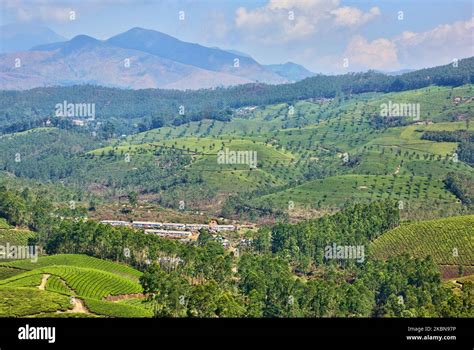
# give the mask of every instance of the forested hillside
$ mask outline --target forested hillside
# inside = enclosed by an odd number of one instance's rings
[[[460,60],[457,67],[449,65],[415,71],[397,76],[390,76],[371,71],[364,73],[352,73],[335,76],[318,75],[292,84],[269,85],[261,84],[248,84],[227,88],[204,89],[195,91],[186,91],[150,89],[133,91],[93,86],[83,86],[40,88],[24,91],[0,91],[0,124],[4,128],[8,125],[16,124],[19,132],[25,122],[31,123],[35,120],[44,120],[55,115],[55,105],[64,101],[75,103],[94,103],[98,120],[109,121],[118,127],[117,133],[128,132],[153,128],[163,125],[180,125],[190,121],[196,121],[204,119],[229,120],[231,113],[229,109],[245,106],[259,106],[283,102],[289,102],[310,98],[333,98],[340,95],[347,95],[371,92],[398,92],[422,88],[433,84],[440,86],[458,86],[474,82],[474,58]],[[119,121],[125,119],[129,127],[122,126]]]
[[[422,89],[388,93],[367,93],[320,100],[309,99],[234,110],[229,121],[206,119],[168,127],[160,121],[153,129],[127,136],[113,137],[116,132],[109,121],[101,125],[72,125],[69,119],[51,117],[49,125],[0,136],[0,168],[4,181],[42,181],[71,192],[69,197],[62,195],[62,207],[72,200],[84,210],[100,202],[108,204],[107,211],[134,192],[149,210],[142,212],[138,206],[114,209],[113,216],[137,217],[146,215],[151,217],[163,208],[176,209],[186,215],[203,212],[209,215],[248,221],[274,221],[278,218],[288,218],[296,220],[339,210],[347,205],[387,199],[401,202],[403,219],[426,219],[468,213],[472,210],[472,149],[471,136],[474,126],[470,121],[474,94],[473,84],[456,87],[430,86]],[[393,118],[380,117],[380,106],[389,101],[420,104],[419,122],[408,116]],[[218,164],[218,153],[226,150],[254,152],[257,156],[254,169],[247,164]],[[99,211],[89,211],[90,215],[104,218],[102,207],[98,206]],[[185,202],[185,207],[180,209],[179,202]],[[122,120],[119,125],[131,125]],[[87,194],[76,195],[79,190]]]
[[[292,226],[279,225],[255,232],[253,243],[241,248],[238,253],[228,251],[207,232],[202,230],[197,243],[183,244],[124,228],[117,228],[92,222],[55,218],[50,213],[36,214],[20,200],[7,206],[8,198],[21,198],[20,193],[3,188],[0,200],[0,216],[11,218],[11,211],[23,218],[32,218],[32,226],[39,227],[36,241],[44,246],[48,254],[60,254],[40,258],[37,264],[22,262],[3,263],[1,269],[20,268],[28,271],[0,280],[0,290],[3,300],[12,300],[15,289],[20,288],[16,293],[43,293],[32,287],[39,284],[42,275],[48,275],[44,298],[62,300],[60,295],[72,295],[68,285],[76,292],[75,297],[87,306],[89,314],[118,317],[294,317],[473,317],[472,283],[465,282],[461,291],[456,293],[441,282],[436,266],[431,258],[414,259],[406,255],[396,256],[387,260],[374,260],[368,255],[362,254],[359,259],[333,256],[318,257],[333,241],[340,245],[365,245],[398,224],[398,213],[394,203],[377,203],[349,208],[334,216]],[[19,315],[32,315],[55,310],[51,305],[38,304],[39,295],[31,296],[29,308],[14,308]],[[118,303],[102,298],[127,293],[140,293],[142,290],[147,297]],[[144,273],[121,265],[77,255],[67,254],[83,254],[133,265]],[[68,306],[57,301],[56,310],[64,313]],[[47,225],[35,224],[38,219]],[[303,260],[307,262],[306,267],[302,267]],[[139,276],[140,286],[135,282]],[[298,233],[296,240],[292,233]]]

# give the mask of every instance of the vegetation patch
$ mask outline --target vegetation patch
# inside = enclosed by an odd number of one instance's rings
[[[372,255],[378,259],[386,259],[391,256],[407,253],[415,257],[422,257],[431,256],[436,263],[442,265],[474,265],[474,215],[463,216],[411,223],[404,224],[390,231],[385,233],[372,243],[370,249]]]
[[[0,317],[22,317],[30,315],[58,311],[65,311],[72,307],[69,298],[58,294],[32,288],[1,286],[0,289]]]

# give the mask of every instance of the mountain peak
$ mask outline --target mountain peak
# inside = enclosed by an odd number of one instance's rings
[[[291,81],[297,81],[302,80],[308,77],[314,76],[315,74],[304,67],[294,62],[289,61],[283,64],[272,64],[265,66],[274,72],[287,79]]]
[[[103,44],[103,42],[99,40],[89,36],[85,35],[78,35],[62,45],[60,49],[60,52],[65,55],[70,54],[73,52],[86,48],[90,49]]]
[[[210,48],[198,44],[185,42],[164,33],[138,27],[134,28],[103,41],[87,35],[79,35],[69,40],[35,47],[29,51],[31,76],[41,76],[45,84],[56,84],[89,83],[123,87],[144,87],[193,88],[235,85],[258,81],[268,83],[282,83],[288,80],[266,68],[251,58],[217,48]],[[122,70],[124,58],[133,56],[133,65]],[[29,87],[35,84],[27,81],[25,85]],[[37,65],[32,64],[34,56],[37,60]],[[42,59],[47,59],[47,70]]]
[[[134,27],[132,28],[125,32],[125,33],[130,32],[153,32],[162,33],[155,30],[145,28],[141,27]]]
[[[119,34],[114,37],[109,39],[110,40],[117,37],[126,38],[132,38],[136,40],[148,41],[150,44],[151,42],[155,43],[167,45],[175,45],[192,44],[183,41],[175,37],[157,30],[138,27],[135,27],[121,34]]]
[[[77,45],[96,44],[101,42],[99,40],[87,35],[77,35],[68,42],[75,45]]]
[[[81,49],[85,47],[94,47],[102,43],[102,42],[92,37],[85,35],[78,35],[68,41],[60,42],[49,44],[36,46],[31,49],[31,51],[51,51],[55,50],[60,49],[61,53],[65,54],[69,54],[74,51]]]

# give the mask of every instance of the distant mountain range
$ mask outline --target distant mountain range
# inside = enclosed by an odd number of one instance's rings
[[[11,52],[16,46],[7,40],[0,58],[0,85],[2,89],[22,90],[38,87],[86,84],[135,89],[154,88],[179,89],[179,90],[220,87],[256,82],[275,84],[291,82],[315,75],[299,65],[290,62],[280,65],[261,65],[249,55],[237,51],[206,47],[198,44],[185,42],[160,32],[141,28],[134,28],[104,41],[85,35],[79,35],[68,41],[49,30],[38,31],[38,36],[17,43],[16,52]],[[15,31],[13,26],[5,29],[7,34],[1,33],[2,38],[18,38],[21,31]],[[23,36],[28,38],[27,31],[23,29]],[[29,44],[33,46],[26,49]]]
[[[277,74],[289,80],[290,81],[295,82],[315,75],[315,73],[311,72],[304,67],[298,64],[292,62],[288,62],[284,64],[278,64],[266,65],[267,69],[268,68]]]
[[[0,26],[0,53],[14,52],[27,50],[37,45],[65,41],[68,39],[59,35],[50,29],[49,28],[31,24],[21,23],[23,24],[9,24]]]

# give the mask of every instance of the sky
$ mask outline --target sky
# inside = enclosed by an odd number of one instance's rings
[[[48,27],[68,39],[83,33],[99,39],[105,39],[134,27],[139,27],[161,31],[184,41],[194,42],[206,46],[237,50],[248,54],[262,64],[283,63],[289,61],[301,64],[314,72],[331,74],[372,69],[386,71],[423,68],[449,63],[456,59],[474,56],[474,29],[473,2],[469,0],[389,0],[367,1],[319,0],[104,0],[2,0],[1,7],[0,25],[11,23],[36,24]],[[73,10],[76,17],[70,17]]]

